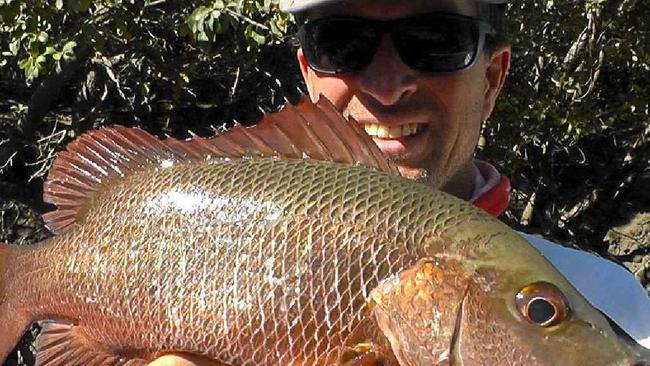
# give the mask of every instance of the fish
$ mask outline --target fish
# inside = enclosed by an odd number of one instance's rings
[[[252,128],[239,125],[213,138],[159,139],[140,129],[115,126],[84,133],[57,155],[44,186],[44,200],[57,208],[43,217],[54,236],[32,246],[0,245],[0,360],[4,360],[31,323],[40,322],[42,329],[35,348],[38,366],[140,366],[168,353],[183,352],[211,359],[218,365],[637,365],[646,361],[645,355],[615,333],[609,322],[564,279],[547,260],[516,232],[467,202],[400,176],[395,164],[387,159],[356,122],[343,118],[325,97],[314,103],[305,98],[296,105],[287,104],[280,112],[268,113]]]

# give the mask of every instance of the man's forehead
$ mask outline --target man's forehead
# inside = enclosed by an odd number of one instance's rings
[[[347,0],[316,8],[307,12],[307,18],[310,19],[333,15],[350,15],[382,19],[399,18],[417,14],[435,11],[451,12],[466,15],[476,15],[476,0],[411,0],[407,1],[403,0]]]

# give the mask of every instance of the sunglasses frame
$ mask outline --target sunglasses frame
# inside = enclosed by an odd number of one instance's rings
[[[349,70],[343,71],[331,70],[317,66],[310,60],[311,56],[304,45],[308,42],[307,34],[311,28],[318,26],[319,24],[334,21],[359,21],[370,25],[373,29],[377,30],[382,38],[387,34],[395,40],[394,29],[401,24],[412,22],[420,18],[430,20],[437,18],[452,18],[473,23],[477,26],[479,31],[477,44],[472,60],[465,66],[461,68],[449,71],[435,71],[421,70],[410,65],[404,59],[400,51],[396,47],[396,51],[402,61],[409,67],[422,73],[440,75],[456,73],[472,67],[476,62],[483,50],[485,46],[487,36],[493,36],[497,33],[493,26],[486,21],[482,19],[475,17],[446,12],[430,12],[403,18],[387,20],[383,20],[353,16],[334,16],[321,18],[305,22],[298,28],[297,37],[302,48],[303,48],[305,57],[310,67],[317,72],[329,75],[348,75],[360,72],[371,63],[378,49],[375,49],[372,57],[368,63],[358,70]]]

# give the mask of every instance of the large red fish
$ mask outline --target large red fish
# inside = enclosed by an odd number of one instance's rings
[[[37,365],[141,365],[163,354],[177,350],[205,356],[225,365],[435,365],[630,365],[640,360],[637,352],[616,336],[606,321],[543,257],[515,232],[467,203],[400,176],[358,125],[344,120],[326,100],[315,105],[305,101],[296,107],[290,105],[250,129],[239,126],[213,139],[159,140],[140,130],[117,127],[86,133],[58,155],[45,186],[45,199],[58,207],[44,218],[56,236],[32,247],[0,246],[0,360],[5,358],[32,321],[45,321],[37,348]]]

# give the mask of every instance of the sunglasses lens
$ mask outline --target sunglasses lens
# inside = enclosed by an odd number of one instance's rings
[[[312,68],[325,73],[348,73],[360,71],[371,62],[381,38],[381,34],[371,27],[365,22],[353,19],[330,19],[305,24],[300,34],[302,47],[308,62]]]
[[[436,17],[436,19],[427,19],[421,18],[409,23],[405,22],[401,24],[398,30],[392,32],[394,42],[404,62],[411,67],[421,71],[433,73],[441,73],[458,71],[470,66],[478,54],[481,34],[479,24],[471,19],[454,17]]]
[[[333,18],[317,20],[303,25],[299,34],[304,53],[310,66],[320,72],[335,74],[354,73],[362,70],[371,62],[385,33],[390,33],[395,47],[404,63],[416,70],[429,73],[445,73],[459,71],[472,65],[477,57],[484,39],[481,23],[476,19],[458,15],[442,13],[432,13],[391,21],[377,21],[358,18]]]

